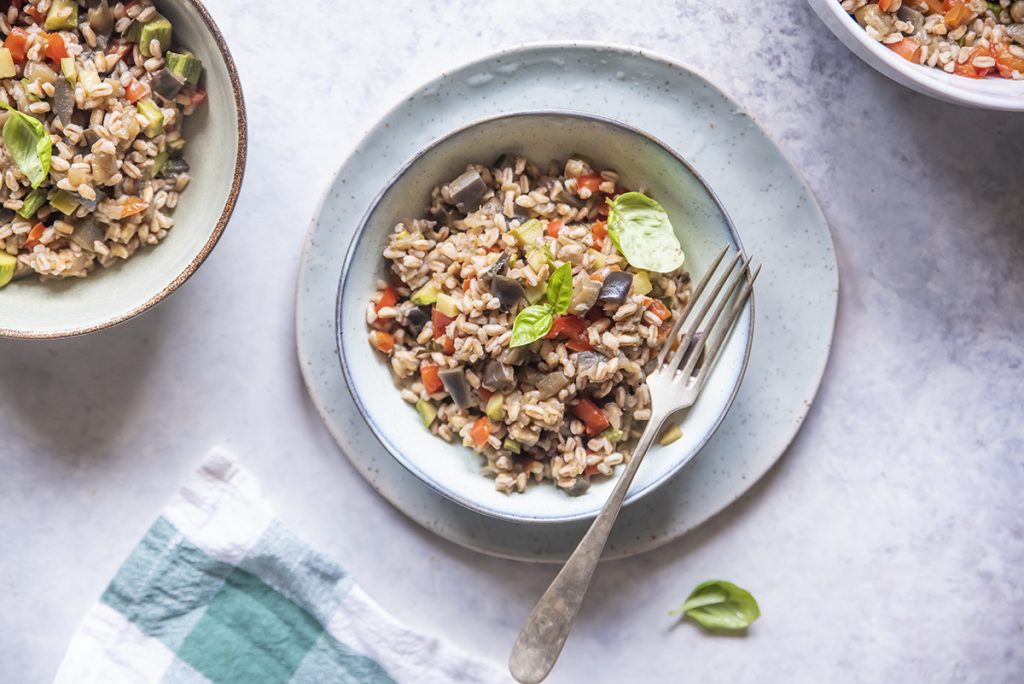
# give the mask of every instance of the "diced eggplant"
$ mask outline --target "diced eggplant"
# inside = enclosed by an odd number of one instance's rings
[[[159,95],[168,101],[172,100],[178,95],[185,83],[179,76],[173,73],[168,68],[163,68],[156,72],[153,76],[150,83],[153,92]]]
[[[487,277],[491,278],[502,275],[506,272],[510,257],[509,253],[506,251],[502,251],[497,260],[487,272]]]
[[[436,222],[442,226],[451,227],[460,217],[456,211],[449,207],[442,204],[434,207],[429,211]]]
[[[468,408],[471,404],[471,388],[465,376],[464,368],[460,367],[450,369],[446,369],[439,372],[439,376],[448,394],[452,397],[453,401],[457,408],[462,409]]]
[[[633,280],[633,274],[623,271],[611,271],[606,277],[599,293],[599,300],[603,302],[619,304],[623,303],[627,297]]]
[[[580,496],[587,493],[591,485],[590,481],[582,477],[577,477],[572,485],[564,490],[569,496]]]
[[[555,371],[545,375],[536,385],[541,400],[545,400],[555,396],[570,383],[570,379],[560,371]]]
[[[492,279],[490,286],[491,293],[499,300],[500,307],[502,311],[509,311],[521,300],[525,293],[524,288],[513,278],[506,276],[497,276]]]
[[[515,386],[515,373],[512,367],[506,365],[496,360],[491,360],[485,367],[481,384],[486,388],[494,392],[506,392],[512,390]]]
[[[584,273],[580,277],[574,292],[568,311],[569,314],[580,316],[584,314],[592,308],[596,303],[602,289],[602,283],[591,279]]]
[[[1015,25],[1010,25],[1005,28],[1005,33],[1013,40],[1020,45],[1024,46],[1024,24],[1013,24]]]
[[[532,365],[526,367],[521,370],[520,375],[521,380],[526,384],[536,387],[539,383],[542,380],[546,377],[547,373]]]
[[[115,21],[114,14],[110,8],[107,0],[102,0],[95,6],[88,10],[87,15],[87,20],[90,27],[97,36],[109,37],[113,30]]]
[[[85,207],[88,211],[92,212],[96,210],[100,202],[104,201],[108,196],[106,192],[100,188],[94,188],[96,195],[95,199],[87,199],[83,196],[76,193],[69,193],[81,206]]]
[[[0,207],[0,225],[5,225],[10,223],[14,220],[15,212],[6,208]]]
[[[513,366],[520,366],[526,361],[529,355],[528,348],[526,347],[517,347],[515,348],[508,348],[504,350],[499,358],[502,363]]]
[[[501,201],[496,198],[498,197],[492,197],[483,203],[479,209],[492,216],[503,212],[503,207]]]
[[[73,243],[77,245],[83,250],[89,252],[95,251],[94,244],[96,241],[103,242],[105,238],[105,231],[98,226],[91,218],[86,218],[75,226],[74,230],[69,239]]]
[[[473,169],[464,173],[450,183],[449,190],[452,203],[457,207],[459,211],[467,214],[479,208],[488,189],[486,184],[478,172]]]
[[[95,129],[91,128],[87,128],[84,132],[84,137],[89,147],[93,145],[99,140],[101,136]]]
[[[897,12],[898,17],[903,21],[910,23],[912,25],[915,32],[923,27],[924,17],[923,13],[913,8],[906,5],[902,5]]]
[[[586,370],[595,366],[602,361],[606,359],[604,356],[597,352],[586,350],[578,353],[576,357],[576,364],[578,371]]]
[[[430,319],[430,314],[422,308],[414,305],[406,314],[406,319],[410,328],[414,333],[418,334]]]
[[[75,107],[75,102],[74,91],[65,77],[59,77],[54,84],[53,110],[57,116],[65,126],[71,123]]]
[[[189,165],[182,157],[174,157],[167,159],[162,168],[160,174],[163,177],[174,177],[187,172],[191,169]]]
[[[495,168],[502,169],[510,168],[514,169],[516,162],[516,158],[514,154],[502,153],[496,160],[493,165]]]
[[[864,27],[870,26],[883,36],[887,35],[893,31],[894,26],[891,17],[880,9],[878,4],[868,4],[856,10],[855,15],[856,20]]]

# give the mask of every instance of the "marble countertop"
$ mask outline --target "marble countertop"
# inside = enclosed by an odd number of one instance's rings
[[[260,6],[241,0],[209,0],[238,62],[249,108],[251,149],[246,181],[231,226],[206,265],[168,301],[135,321],[89,337],[59,342],[0,342],[0,681],[49,682],[78,620],[181,481],[211,446],[226,445],[262,480],[284,520],[348,566],[369,593],[402,620],[503,662],[525,616],[557,568],[496,560],[451,545],[407,520],[374,493],[336,448],[306,396],[294,356],[293,287],[303,237],[324,184],[365,130],[407,91],[436,74],[494,49],[529,41],[583,39],[635,44],[690,63],[742,103],[805,173],[832,225],[841,268],[841,300],[833,355],[820,394],[801,433],[782,461],[736,505],[683,539],[644,556],[603,564],[552,682],[855,682],[906,681],[1010,682],[1024,679],[1024,420],[1024,192],[1018,178],[1024,153],[1024,117],[945,105],[903,89],[864,65],[829,34],[802,0],[759,6],[732,0],[687,3],[654,0],[627,11],[622,3],[347,2],[343,12],[330,0]],[[710,577],[728,578],[754,591],[764,615],[745,638],[709,637],[668,617],[696,583]]]

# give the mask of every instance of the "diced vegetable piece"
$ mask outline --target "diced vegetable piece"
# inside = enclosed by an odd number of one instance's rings
[[[593,223],[591,227],[594,246],[598,249],[601,249],[607,236],[607,225],[605,221],[599,220]]]
[[[442,345],[442,350],[445,354],[450,355],[454,354],[455,350],[454,338],[445,335],[440,338]]]
[[[92,218],[86,218],[76,225],[74,231],[70,237],[70,241],[78,246],[82,249],[89,252],[95,252],[95,243],[105,241],[105,231],[98,226]]]
[[[599,436],[607,439],[613,444],[619,442],[623,437],[623,433],[620,429],[610,426],[602,432]]]
[[[110,10],[108,0],[100,0],[99,4],[95,7],[87,10],[87,20],[89,25],[97,35],[105,38],[110,36],[114,26],[115,18],[112,11]]]
[[[946,11],[943,0],[922,0],[929,10],[933,13],[942,14]]]
[[[179,93],[184,85],[185,81],[179,76],[164,68],[156,72],[153,76],[150,82],[154,93],[169,101],[174,99]]]
[[[678,425],[673,424],[666,430],[662,433],[657,442],[664,447],[676,441],[684,435]]]
[[[649,294],[653,288],[648,273],[640,269],[634,276],[632,290],[634,294],[643,295]]]
[[[515,371],[511,366],[504,364],[497,360],[492,360],[487,363],[484,369],[482,380],[483,387],[495,392],[502,392],[512,390],[515,386]]]
[[[490,396],[486,403],[485,410],[487,417],[494,421],[500,421],[504,415],[504,402],[505,398],[503,394],[498,391]]]
[[[545,299],[547,287],[545,283],[539,283],[538,285],[526,288],[525,293],[528,302],[532,305],[537,303]]]
[[[510,310],[523,298],[525,291],[523,287],[513,278],[505,276],[497,276],[492,279],[490,287],[491,292],[499,301],[501,310],[506,311]]]
[[[11,78],[15,77],[17,72],[10,49],[6,48],[0,48],[0,79]]]
[[[880,9],[884,12],[889,12],[893,3],[896,0],[878,0],[879,9]]]
[[[25,249],[30,249],[37,245],[45,232],[45,228],[44,224],[40,222],[33,226],[27,236],[27,239],[23,246]]]
[[[647,304],[650,311],[663,321],[668,320],[672,315],[670,309],[662,302],[652,298]]]
[[[560,220],[556,220],[547,222],[545,232],[548,237],[557,238],[560,231],[565,225],[564,221]]]
[[[953,30],[967,23],[973,15],[973,11],[970,4],[971,3],[957,2],[944,14],[943,22],[948,30]]]
[[[598,435],[609,427],[610,423],[602,410],[592,401],[586,398],[582,398],[571,405],[570,409],[574,416],[583,422],[586,428],[588,435],[593,436]]]
[[[406,317],[407,323],[414,333],[418,335],[419,333],[430,319],[429,314],[420,307],[413,307],[408,310]]]
[[[491,267],[486,274],[487,277],[492,278],[504,274],[507,270],[511,257],[507,251],[502,251],[495,263]]]
[[[460,367],[446,369],[439,372],[439,376],[444,387],[453,400],[456,407],[460,409],[468,408],[472,403],[472,390],[466,378],[464,368]]]
[[[579,316],[588,312],[596,303],[602,287],[601,283],[595,281],[584,275],[576,281],[573,296],[567,313]]]
[[[595,366],[595,365],[607,359],[601,354],[593,351],[584,351],[579,353],[576,359],[577,370],[585,370]]]
[[[444,387],[439,375],[439,367],[437,363],[423,362],[420,367],[420,376],[426,392],[431,395],[440,392]]]
[[[28,33],[25,29],[18,27],[14,27],[3,43],[3,47],[9,50],[15,63],[20,64],[25,61],[27,51]]]
[[[164,132],[164,118],[162,110],[152,100],[146,99],[138,102],[136,106],[137,110],[147,122],[142,132],[148,137],[153,138]]]
[[[76,0],[52,0],[52,2],[44,23],[44,27],[47,31],[74,30],[77,28],[78,13],[78,6]]]
[[[518,442],[510,438],[506,437],[503,441],[502,448],[511,452],[512,453],[517,455],[521,453],[521,448]]]
[[[11,282],[14,277],[17,267],[17,260],[15,256],[2,251],[0,251],[0,288],[2,288]]]
[[[420,416],[424,427],[429,428],[430,426],[436,418],[438,411],[436,407],[431,402],[424,399],[421,399],[416,402],[415,407]]]
[[[63,37],[57,33],[47,35],[47,45],[44,51],[45,56],[55,64],[60,64],[61,60],[70,57]]]
[[[583,175],[577,178],[577,187],[579,190],[586,189],[592,194],[599,191],[599,187],[603,181],[600,175],[594,174],[587,175]]]
[[[454,318],[458,316],[459,312],[457,305],[453,297],[443,293],[438,293],[435,306],[438,311],[449,318]]]
[[[438,289],[431,284],[429,282],[411,295],[411,301],[418,306],[425,306],[434,304],[436,301],[439,293]]]
[[[886,46],[905,59],[914,63],[919,63],[921,51],[921,47],[920,43],[912,38],[905,38],[894,43],[888,43]]]
[[[628,295],[633,281],[633,274],[623,271],[612,271],[607,274],[604,280],[599,296],[601,302],[620,304],[624,302]]]
[[[50,201],[50,205],[55,209],[66,215],[72,215],[78,206],[78,203],[70,194],[63,190],[59,190]]]
[[[373,347],[381,352],[386,354],[391,352],[395,344],[395,337],[386,331],[376,330],[370,333],[370,341]]]
[[[888,15],[880,10],[877,4],[868,4],[856,10],[855,15],[856,20],[864,27],[870,26],[884,36],[892,32],[894,25],[892,18]]]
[[[432,309],[431,316],[433,328],[433,334],[434,340],[444,336],[446,327],[455,319],[444,315],[436,306]]]
[[[477,171],[469,170],[458,177],[449,184],[449,189],[451,201],[457,207],[460,212],[467,214],[479,208],[487,191],[487,185]]]
[[[570,383],[570,379],[560,369],[545,375],[536,385],[541,400],[546,400],[555,396]]]
[[[63,57],[60,61],[61,72],[71,85],[75,85],[77,82],[77,69],[75,60],[71,57]]]
[[[153,163],[149,169],[148,173],[150,178],[155,178],[160,175],[169,159],[169,153],[165,151],[159,153],[154,159]]]
[[[23,218],[28,219],[32,218],[43,205],[46,201],[47,191],[42,188],[35,188],[24,200],[21,208],[18,209],[16,213]]]
[[[482,416],[474,423],[469,432],[469,435],[474,443],[478,448],[482,448],[487,443],[490,436],[493,424],[487,416]]]
[[[165,61],[167,69],[178,76],[185,81],[192,85],[197,85],[200,79],[203,68],[202,62],[189,52],[180,53],[167,51],[165,55]]]
[[[151,41],[157,40],[163,53],[170,47],[172,40],[172,24],[168,19],[157,13],[148,21],[144,23],[136,21],[129,30],[128,39],[138,43],[140,51],[145,58],[153,56],[150,49]]]
[[[398,299],[397,291],[389,284],[382,292],[375,306],[375,310],[379,312],[383,308],[388,307],[392,307],[397,303]]]
[[[588,325],[587,321],[576,316],[568,315],[563,315],[555,318],[549,331],[545,336],[545,339],[570,338],[578,337],[586,333]]]
[[[541,221],[537,219],[530,219],[512,228],[511,232],[519,244],[524,247],[538,244],[541,242],[544,232],[544,227]]]
[[[1007,45],[1000,43],[995,43],[992,47],[996,62],[996,67],[1002,77],[1007,78],[1013,78],[1013,72],[1016,71],[1021,74],[1024,74],[1024,59],[1012,53]]]
[[[139,197],[129,196],[124,196],[115,200],[111,200],[104,203],[104,210],[110,218],[119,219],[126,218],[141,213],[147,209],[149,205],[145,200]]]
[[[61,76],[57,78],[54,84],[54,92],[52,104],[52,108],[54,112],[64,125],[71,123],[71,118],[75,109],[75,97],[73,88],[67,79]]]

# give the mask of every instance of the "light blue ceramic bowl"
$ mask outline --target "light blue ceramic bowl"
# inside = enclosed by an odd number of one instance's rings
[[[505,115],[476,122],[437,140],[403,166],[380,193],[358,227],[344,262],[338,297],[337,331],[342,365],[354,399],[372,431],[389,452],[424,483],[451,500],[487,516],[525,523],[548,523],[595,517],[611,490],[611,479],[596,482],[584,496],[571,497],[549,483],[531,485],[524,494],[508,495],[495,491],[493,480],[481,475],[482,458],[467,447],[445,442],[425,431],[415,410],[400,398],[385,358],[368,345],[365,311],[378,279],[387,279],[388,271],[382,253],[395,223],[424,214],[432,187],[455,177],[470,163],[489,162],[505,152],[521,155],[541,163],[578,153],[590,157],[599,167],[616,169],[627,187],[644,189],[667,209],[687,257],[686,268],[699,277],[725,243],[741,250],[740,237],[714,194],[689,164],[661,142],[625,124],[585,114],[566,111],[538,111]],[[634,501],[657,487],[697,454],[722,421],[737,392],[746,364],[752,338],[752,304],[748,304],[699,401],[679,419],[684,437],[667,447],[655,447],[640,468],[627,502]]]

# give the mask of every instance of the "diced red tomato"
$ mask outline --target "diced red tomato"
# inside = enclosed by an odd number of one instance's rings
[[[521,463],[522,472],[532,472],[533,469],[536,462],[534,459],[526,458]]]
[[[604,267],[590,274],[590,279],[599,282],[603,282],[607,276],[611,271],[611,269],[607,267]]]
[[[555,317],[550,330],[545,337],[545,339],[556,339],[560,337],[567,337],[565,338],[577,337],[585,332],[587,327],[587,322],[577,316],[567,315]]]
[[[592,401],[586,398],[582,398],[573,404],[570,409],[575,417],[582,421],[586,427],[588,435],[595,436],[599,434],[609,427],[610,424],[604,412]]]
[[[420,367],[420,377],[427,394],[434,394],[443,390],[443,383],[440,378],[439,373],[439,367],[437,363],[423,362]]]
[[[594,465],[590,465],[592,466],[587,466],[584,470],[583,475],[588,477],[592,477],[599,474],[598,466]]]
[[[650,310],[663,321],[668,320],[672,316],[671,312],[665,304],[659,300],[650,298],[647,298],[646,304],[649,309]]]
[[[131,103],[135,103],[149,94],[150,90],[146,85],[137,80],[133,80],[126,88],[126,99]]]
[[[59,33],[53,33],[47,35],[47,44],[44,52],[45,56],[56,64],[60,64],[60,60],[69,56],[64,39]]]
[[[908,61],[918,64],[921,52],[921,46],[919,42],[911,38],[905,38],[897,42],[886,44],[887,47]]]
[[[463,281],[463,291],[468,291],[472,286],[472,284],[475,279],[476,278],[468,278]]]
[[[557,238],[560,230],[565,226],[564,221],[560,220],[556,220],[547,222],[545,231],[548,237]]]
[[[445,328],[455,319],[440,312],[435,305],[432,309],[431,315],[433,328],[433,334],[435,340],[445,335]]]
[[[492,391],[482,386],[477,390],[484,401],[489,400],[493,395],[493,391]]]
[[[383,308],[388,307],[392,307],[398,302],[398,296],[396,290],[391,285],[385,286],[385,288],[375,306],[376,311],[380,311]]]
[[[372,345],[379,351],[386,354],[391,352],[395,344],[395,339],[393,335],[385,331],[375,330],[371,335],[370,340]]]
[[[894,0],[879,0],[878,3],[880,10],[884,12],[890,12]]]
[[[957,62],[954,68],[954,73],[965,77],[978,79],[985,78],[993,68],[981,68],[975,67],[972,63],[975,58],[979,56],[993,56],[992,52],[987,48],[977,44],[971,51],[967,59],[962,63]]]
[[[602,220],[597,220],[592,225],[592,235],[595,248],[600,249],[603,247],[604,241],[607,235],[607,226],[606,222]]]
[[[1013,78],[1013,72],[1016,71],[1021,74],[1024,74],[1024,58],[1019,57],[1011,52],[1007,45],[1000,43],[996,43],[992,47],[996,61],[996,67],[1000,75],[1005,78]]]
[[[593,173],[588,175],[584,175],[577,178],[577,185],[578,189],[582,189],[586,188],[591,194],[599,192],[599,187],[603,181],[602,177]]]
[[[487,442],[490,436],[493,425],[492,421],[486,416],[481,416],[473,425],[469,432],[471,438],[478,448],[482,448]]]
[[[30,5],[24,8],[25,12],[30,15],[35,22],[40,25],[44,24],[46,18],[46,14],[34,6]]]
[[[122,208],[121,213],[121,218],[124,218],[138,214],[146,210],[148,203],[140,197],[129,196],[122,198],[121,203]]]
[[[27,51],[28,32],[19,27],[14,27],[2,45],[10,51],[13,59],[17,64],[24,63]]]
[[[27,239],[23,246],[25,249],[30,249],[39,244],[39,242],[45,230],[44,224],[40,222],[35,225],[30,231],[27,236]]]
[[[442,349],[445,354],[451,355],[455,353],[455,347],[454,338],[449,337],[445,335],[441,339],[442,345]]]
[[[187,92],[189,99],[189,104],[193,106],[197,106],[203,102],[206,99],[207,93],[205,89],[201,87],[198,87]]]

